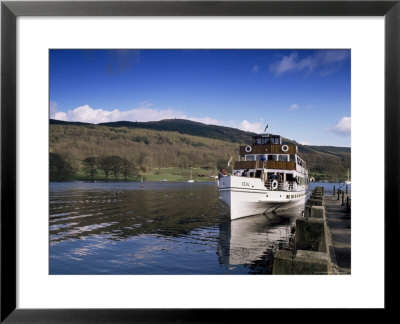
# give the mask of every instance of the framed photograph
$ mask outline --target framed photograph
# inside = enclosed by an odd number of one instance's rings
[[[395,302],[388,297],[397,279],[389,264],[398,230],[398,216],[399,113],[400,1],[132,1],[114,2],[46,1],[1,1],[1,158],[1,321],[13,322],[226,322],[243,311],[262,316],[271,308],[390,308]],[[334,236],[301,241],[300,226],[297,217],[324,226],[335,223]],[[317,221],[320,199],[339,208],[343,215],[321,216],[325,221]],[[301,261],[327,257],[327,262],[317,259],[308,270],[300,270]],[[296,207],[308,200],[298,216]],[[293,207],[293,219],[283,206]],[[302,292],[300,301],[292,291]],[[370,290],[363,291],[367,280]],[[291,268],[285,267],[287,257]]]

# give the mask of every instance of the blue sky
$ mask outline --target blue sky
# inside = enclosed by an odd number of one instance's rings
[[[351,106],[351,65],[350,50],[292,50],[50,50],[50,117],[55,119],[95,123],[124,120],[135,121],[148,121],[172,118],[181,118],[211,124],[227,126],[255,132],[262,132],[268,123],[270,133],[275,133],[304,144],[321,145],[350,146]]]

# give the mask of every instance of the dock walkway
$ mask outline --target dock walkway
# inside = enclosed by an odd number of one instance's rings
[[[346,213],[346,206],[341,206],[342,200],[337,200],[337,196],[325,196],[325,200],[327,224],[329,228],[336,257],[336,261],[339,269],[338,269],[341,274],[351,274],[351,213]]]

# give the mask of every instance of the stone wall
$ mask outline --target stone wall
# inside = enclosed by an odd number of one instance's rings
[[[305,206],[304,217],[296,219],[295,249],[292,251],[280,250],[276,252],[274,259],[273,274],[333,274],[337,272],[337,269],[331,237],[327,224],[326,215],[326,210],[324,202],[324,187],[316,187],[313,191]]]

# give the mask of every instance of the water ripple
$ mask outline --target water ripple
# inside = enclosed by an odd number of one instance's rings
[[[269,219],[263,216],[230,222],[227,208],[219,198],[218,191],[215,183],[194,184],[178,183],[145,183],[145,188],[141,188],[141,183],[95,183],[72,182],[70,183],[50,183],[49,222],[50,244],[50,274],[229,274],[265,273],[265,262],[271,259],[271,252],[280,244],[288,241],[290,221],[281,219]]]

